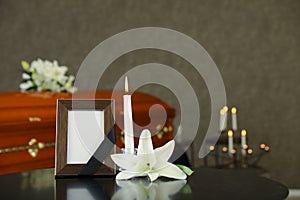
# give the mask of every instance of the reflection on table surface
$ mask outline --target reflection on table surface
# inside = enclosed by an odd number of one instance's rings
[[[173,195],[177,194],[180,190],[182,188],[186,185],[187,180],[180,180],[164,181],[158,180],[154,182],[145,181],[142,179],[135,179],[137,180],[123,181],[117,181],[117,185],[121,188],[113,195],[112,199],[116,200],[135,199],[164,199],[168,200],[171,195]]]
[[[79,200],[83,199],[88,200],[107,199],[120,200],[141,200],[148,199],[152,200],[159,199],[170,199],[171,196],[183,191],[180,190],[186,185],[186,180],[159,180],[151,183],[148,179],[144,178],[137,178],[132,180],[126,181],[116,181],[113,179],[103,179],[60,179],[56,180],[56,199],[59,200],[67,199],[68,200]]]
[[[27,172],[4,175],[0,176],[1,191],[1,199],[41,199],[45,200],[50,199],[62,200],[77,199],[93,200],[100,199],[124,199],[128,200],[135,199],[139,200],[148,199],[222,199],[226,198],[235,199],[284,199],[288,194],[287,188],[281,184],[259,176],[254,172],[246,170],[237,171],[233,170],[203,169],[196,169],[194,174],[186,180],[176,180],[164,178],[160,178],[154,182],[151,183],[148,178],[137,178],[127,181],[117,181],[112,177],[59,179],[55,180],[53,173],[54,169],[44,169]]]

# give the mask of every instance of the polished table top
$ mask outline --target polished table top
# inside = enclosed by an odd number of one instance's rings
[[[201,168],[195,170],[194,174],[186,180],[177,180],[161,178],[152,183],[146,178],[138,178],[127,181],[117,181],[112,177],[101,178],[59,179],[54,180],[53,169],[36,170],[28,172],[9,174],[0,176],[1,190],[0,188],[1,199],[31,199],[29,200],[41,199],[45,200],[50,199],[54,199],[58,200],[65,199],[82,199],[86,200],[107,199],[124,199],[128,200],[133,199],[199,199],[257,199],[269,200],[284,199],[288,196],[288,188],[277,182],[259,176],[251,170],[239,170],[219,169]]]

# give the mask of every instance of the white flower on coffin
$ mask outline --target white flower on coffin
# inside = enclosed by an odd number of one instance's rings
[[[68,79],[67,75],[66,77],[65,75],[68,70],[69,69],[65,66],[58,66],[58,65],[57,61],[54,61],[53,64],[51,71],[50,70],[49,76],[51,79],[56,80],[62,84],[66,82]]]
[[[186,179],[186,174],[179,168],[175,165],[169,162],[168,161],[172,154],[175,146],[174,140],[169,141],[167,144],[154,150],[151,138],[151,134],[149,130],[145,129],[147,130],[143,130],[140,136],[138,150],[137,155],[129,154],[115,154],[111,155],[112,160],[120,167],[123,169],[116,177],[117,180],[124,180],[129,179],[135,177],[144,176],[148,176],[152,182],[154,181],[160,176],[177,179]]]
[[[158,181],[149,183],[142,180],[131,180],[129,181],[117,181],[117,185],[122,188],[113,195],[112,200],[135,199],[139,200],[148,199],[160,199],[165,200],[169,199],[169,196],[178,193],[182,187],[186,185],[186,180],[163,181]]]
[[[33,85],[32,81],[29,80],[25,82],[20,84],[20,89],[23,91],[25,91],[33,86]]]
[[[31,62],[31,64],[27,63],[26,61],[22,61],[21,64],[25,72],[22,75],[23,81],[20,85],[21,91],[44,91],[65,92],[69,92],[74,93],[78,89],[73,86],[74,76],[70,76],[66,75],[68,68],[65,66],[59,66],[57,61],[55,60],[51,62],[47,60],[44,61],[40,59],[38,59]]]
[[[23,79],[26,80],[30,79],[32,77],[26,73],[23,73],[22,76]]]
[[[68,78],[65,74],[68,70],[69,69],[65,66],[59,66],[57,61],[55,60],[54,59],[53,63],[47,60],[43,61],[40,59],[37,60],[32,62],[31,64],[32,68],[31,67],[31,72],[38,74],[41,79],[48,81],[55,80],[61,83],[64,83]]]

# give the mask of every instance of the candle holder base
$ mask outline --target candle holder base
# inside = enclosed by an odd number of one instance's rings
[[[130,154],[137,155],[137,148],[121,148],[123,154]]]

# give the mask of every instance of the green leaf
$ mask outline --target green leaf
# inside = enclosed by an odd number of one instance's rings
[[[175,165],[180,168],[183,172],[189,176],[194,172],[193,170],[186,166],[177,164]]]
[[[21,61],[22,68],[27,72],[30,70],[30,66],[28,62],[24,61]]]
[[[181,190],[182,193],[187,194],[191,194],[192,193],[192,189],[191,188],[187,183]]]

